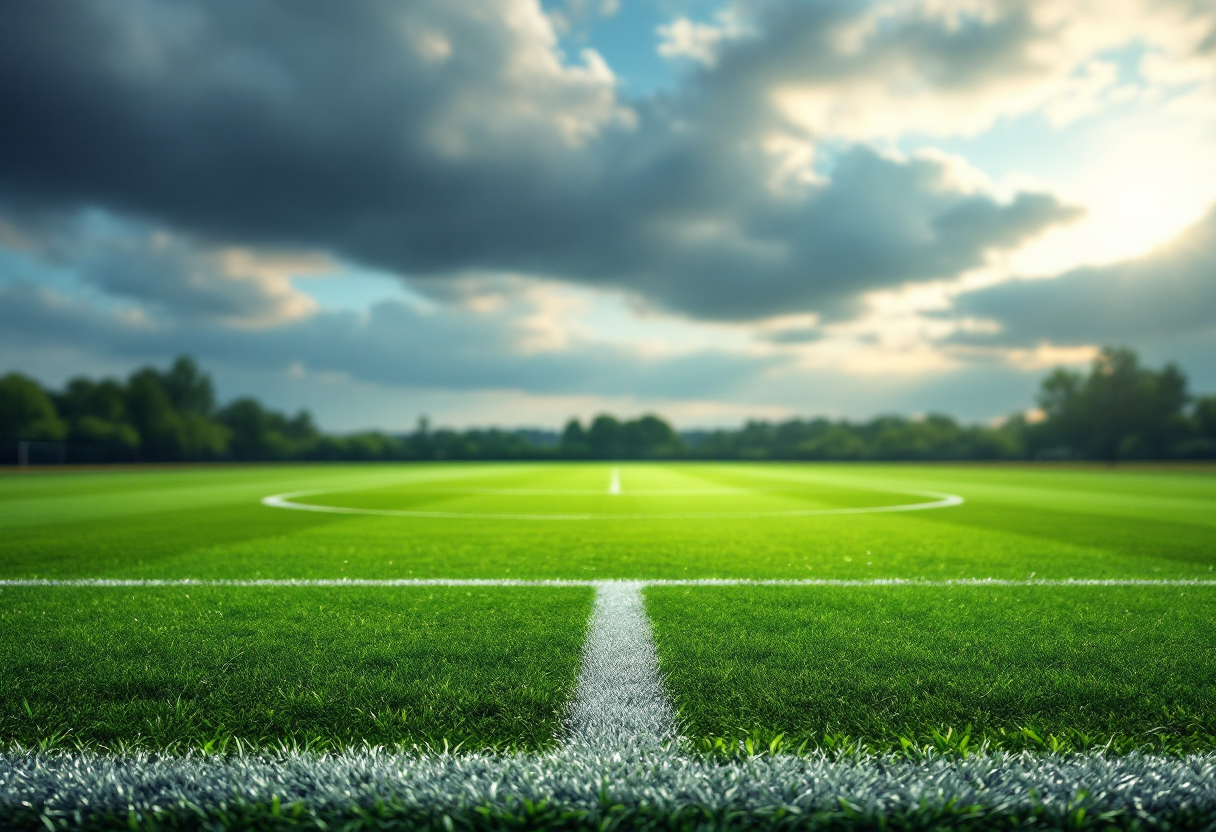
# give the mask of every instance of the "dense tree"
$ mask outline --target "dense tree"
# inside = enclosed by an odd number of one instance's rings
[[[808,431],[808,436],[796,443],[796,454],[799,458],[825,460],[858,460],[866,458],[868,450],[867,444],[857,433],[842,425],[832,425],[820,430],[818,425]]]
[[[750,422],[740,431],[717,431],[694,437],[689,455],[702,458],[733,459],[796,459],[834,461],[885,460],[1010,459],[1022,456],[1021,440],[1023,421],[1014,417],[999,426],[961,426],[950,417],[931,415],[920,420],[894,416],[882,416],[868,422],[856,423],[845,420],[834,422],[825,419],[791,420],[774,425],[763,422]]]
[[[63,439],[66,434],[66,427],[60,418],[51,399],[35,381],[17,373],[11,373],[0,379],[0,439],[15,440],[40,440],[51,441]]]
[[[255,399],[247,397],[232,401],[217,413],[215,420],[229,431],[228,451],[235,458],[253,460],[279,460],[297,458],[305,455],[314,445],[319,434],[308,412],[301,410],[292,418],[268,409]]]
[[[107,458],[133,459],[140,446],[140,435],[128,419],[126,391],[120,383],[109,379],[97,382],[81,377],[70,380],[63,392],[53,397],[60,414],[70,424],[69,439],[73,442],[101,448]]]
[[[590,458],[599,459],[654,459],[679,457],[684,449],[680,437],[670,425],[659,417],[648,414],[634,420],[621,421],[608,414],[599,414],[585,430],[577,419],[571,419],[564,428],[557,449],[559,457],[574,459]]]
[[[932,414],[919,419],[886,414],[865,422],[790,419],[779,423],[752,421],[737,430],[694,431],[682,436],[655,414],[626,421],[601,413],[587,426],[572,418],[559,435],[542,431],[432,429],[425,416],[409,436],[372,431],[340,436],[321,434],[305,410],[291,416],[265,407],[253,397],[239,398],[218,409],[212,380],[188,357],[179,358],[165,371],[150,366],[134,372],[127,381],[72,379],[62,391],[49,393],[32,380],[14,373],[0,379],[0,440],[69,440],[74,451],[67,458],[83,461],[244,459],[248,460],[332,460],[705,459],[858,461],[865,460],[987,460],[1040,458],[1216,458],[1216,395],[1189,401],[1186,378],[1173,364],[1156,371],[1142,366],[1134,352],[1106,348],[1087,373],[1058,369],[1044,377],[1038,399],[1042,419],[1028,419],[1021,413],[993,425],[962,425],[948,415]]]
[[[668,423],[656,416],[647,414],[635,420],[625,422],[620,425],[619,436],[620,454],[626,458],[649,459],[672,458],[680,455],[683,449],[680,437]]]
[[[578,419],[570,419],[563,430],[559,443],[560,454],[565,458],[574,459],[581,459],[590,456],[590,445],[587,435]]]
[[[1186,377],[1172,363],[1157,371],[1141,366],[1136,355],[1131,350],[1106,348],[1095,360],[1087,375],[1057,369],[1044,380],[1038,402],[1046,417],[1037,431],[1035,445],[1063,447],[1076,456],[1109,460],[1168,457],[1187,447],[1195,436],[1195,424],[1185,416],[1185,408],[1189,400]]]
[[[1198,399],[1195,403],[1195,419],[1198,432],[1204,439],[1216,442],[1216,395],[1210,395]]]
[[[621,424],[613,415],[601,414],[594,418],[587,432],[588,441],[592,458],[599,459],[617,459],[622,456],[621,437]]]
[[[183,413],[190,413],[208,417],[214,413],[216,405],[214,387],[209,376],[202,372],[194,360],[188,356],[180,356],[167,372],[160,373],[150,368],[143,372],[153,377],[165,393],[174,408]]]
[[[193,391],[181,385],[182,380],[149,368],[135,373],[128,382],[127,406],[131,419],[141,438],[141,450],[146,460],[162,461],[221,458],[227,449],[229,431],[224,426],[212,421],[200,407],[206,403]],[[191,409],[179,409],[178,402],[186,404]],[[210,390],[208,379],[203,389]]]

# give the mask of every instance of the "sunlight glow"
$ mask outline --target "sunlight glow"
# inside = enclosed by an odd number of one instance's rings
[[[1140,256],[1180,234],[1216,204],[1216,146],[1203,130],[1178,124],[1171,128],[1142,122],[1127,129],[1107,146],[1098,146],[1087,164],[1061,185],[1068,197],[1087,208],[1083,220],[1031,244],[1010,262],[1011,270],[1033,274],[1050,273],[1077,266],[1105,264]]]

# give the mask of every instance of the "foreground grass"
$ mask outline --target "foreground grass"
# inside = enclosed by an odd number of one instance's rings
[[[138,753],[123,755],[0,753],[0,829],[315,829],[319,830],[472,829],[709,830],[713,829],[838,830],[986,829],[1212,829],[1216,800],[1216,755],[1134,756],[981,753],[960,759],[935,755],[916,760],[851,754],[788,755],[724,761],[666,753],[571,753],[551,755],[418,755],[369,750],[334,754],[291,753],[171,756]]]
[[[185,589],[51,588],[1,588],[0,601],[0,741],[32,746],[234,749],[238,746],[294,744],[320,748],[370,744],[540,749],[549,746],[558,730],[575,680],[592,594],[586,589],[441,588],[407,589],[227,588],[193,587]]]
[[[930,747],[967,752],[985,743],[994,748],[1063,750],[1102,747],[1171,751],[1216,750],[1216,588],[1111,587],[899,588],[651,588],[645,592],[666,684],[680,712],[683,730],[701,749],[732,753],[778,748],[816,748],[851,745],[878,752]]]
[[[385,464],[252,466],[0,476],[0,578],[850,578],[1215,578],[1216,476],[1204,467],[1129,469],[925,465],[675,464]],[[230,743],[397,744],[540,747],[551,739],[573,683],[590,606],[589,589],[447,590],[251,588],[104,589],[0,588],[0,741],[179,748]],[[1213,589],[736,589],[653,588],[648,596],[664,662],[689,730],[709,748],[790,748],[870,743],[879,750],[926,745],[965,750],[985,740],[1003,747],[1213,747]],[[308,490],[327,492],[301,500],[357,507],[465,512],[631,514],[813,510],[914,502],[906,490],[960,494],[964,506],[906,514],[535,521],[334,515],[266,508],[262,496]],[[619,468],[621,494],[606,493],[613,467]]]

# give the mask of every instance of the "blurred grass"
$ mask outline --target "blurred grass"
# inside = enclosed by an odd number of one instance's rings
[[[620,464],[623,495],[607,496],[610,464],[296,465],[0,476],[0,577],[388,578],[411,577],[616,578],[759,577],[803,578],[957,577],[1216,577],[1216,476],[1206,469],[1127,470],[924,465],[670,464]],[[964,495],[963,506],[926,512],[837,516],[533,522],[331,515],[266,508],[258,500],[271,493],[326,488],[334,493],[303,499],[332,504],[490,512],[764,511],[886,504],[924,499],[893,494],[901,490],[931,490]],[[573,495],[550,493],[565,489],[587,492]]]
[[[1136,749],[1177,752],[1216,749],[1216,587],[1053,587],[859,588],[651,587],[645,592],[666,685],[680,712],[683,730],[701,750],[727,754],[818,748],[914,753],[928,749],[966,753],[982,746],[1010,750],[1067,751],[1107,747],[1120,753]]]
[[[541,749],[553,744],[576,677],[592,592],[583,588],[540,589],[436,587],[399,589],[331,588],[72,588],[0,588],[0,740],[25,746],[229,750],[262,746],[328,748],[367,745],[520,749]]]

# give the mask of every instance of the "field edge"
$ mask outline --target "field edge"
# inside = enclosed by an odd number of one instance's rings
[[[233,757],[0,753],[0,824],[7,828],[67,829],[245,828],[368,829],[595,828],[972,829],[1031,824],[1039,828],[1205,828],[1216,809],[1216,753],[1178,757],[994,753],[955,758],[932,755],[916,759],[859,755],[765,756],[720,764],[678,754],[404,755],[369,750],[332,755],[290,754]]]

